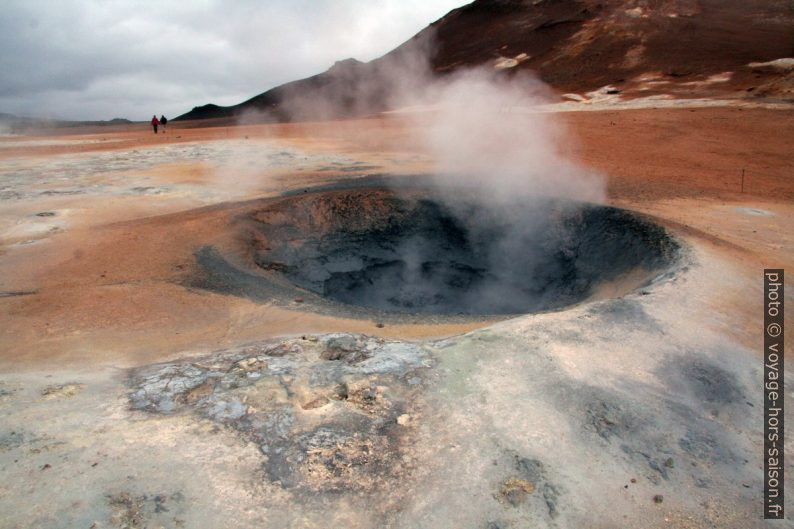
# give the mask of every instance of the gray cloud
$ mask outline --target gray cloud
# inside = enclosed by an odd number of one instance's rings
[[[336,60],[353,57],[366,62],[388,51],[466,0],[282,0],[190,1],[111,0],[103,3],[89,0],[5,0],[0,25],[0,112],[31,116],[71,119],[149,118],[153,113],[175,116],[203,103],[235,104],[276,85],[324,71]]]

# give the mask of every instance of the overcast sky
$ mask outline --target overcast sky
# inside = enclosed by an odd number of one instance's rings
[[[469,0],[51,0],[3,0],[0,24],[0,111],[25,116],[86,120],[120,117],[136,120],[149,119],[153,113],[174,117],[204,103],[236,104],[277,85],[324,71],[337,60],[353,57],[366,62],[389,51],[443,15]]]

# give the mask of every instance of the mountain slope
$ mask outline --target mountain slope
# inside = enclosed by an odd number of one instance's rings
[[[324,119],[380,111],[389,107],[389,96],[402,79],[417,79],[417,57],[427,58],[432,75],[443,75],[461,68],[482,65],[509,72],[530,69],[559,92],[588,92],[610,84],[628,97],[665,93],[680,97],[730,97],[754,95],[776,98],[793,98],[790,64],[763,65],[776,59],[794,56],[794,8],[790,2],[769,0],[479,0],[452,11],[391,52],[366,64],[349,59],[316,76],[276,87],[235,106],[220,107],[214,105],[198,106],[177,120],[253,115],[253,119],[282,120]]]

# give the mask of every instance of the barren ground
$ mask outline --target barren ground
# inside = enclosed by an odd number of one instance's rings
[[[0,424],[0,510],[3,527],[316,527],[330,525],[416,527],[761,527],[761,349],[763,268],[789,268],[794,261],[794,110],[711,107],[572,112],[559,114],[571,133],[571,155],[608,175],[608,203],[650,215],[686,245],[681,265],[640,293],[560,311],[499,321],[434,321],[410,317],[387,322],[312,312],[299,300],[275,305],[184,286],[197,270],[194,254],[205,245],[224,246],[235,218],[255,201],[289,191],[366,175],[415,175],[432,170],[431,159],[408,139],[411,122],[400,116],[311,124],[192,128],[169,124],[167,134],[153,135],[148,127],[0,139],[0,407],[5,418]],[[160,362],[174,362],[166,375],[184,381],[184,392],[172,395],[176,410],[162,405]],[[334,398],[335,383],[374,392],[363,400]],[[327,333],[365,334],[338,348]],[[344,356],[359,349],[369,351],[365,366]],[[235,376],[247,382],[203,384]],[[274,355],[270,341],[290,351]],[[149,399],[129,400],[139,390]],[[331,441],[317,433],[333,430]]]

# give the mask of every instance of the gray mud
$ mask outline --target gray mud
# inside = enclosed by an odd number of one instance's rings
[[[679,244],[662,228],[627,211],[609,207],[544,200],[488,208],[472,203],[449,204],[406,189],[402,195],[376,188],[327,188],[279,200],[251,213],[244,222],[250,241],[245,253],[252,252],[258,270],[245,270],[246,265],[235,265],[212,248],[204,247],[195,255],[202,272],[187,282],[189,286],[270,302],[307,296],[313,308],[336,309],[345,314],[376,314],[437,315],[451,317],[500,316],[556,310],[589,299],[602,285],[619,283],[623,276],[632,276],[633,287],[649,281],[674,265],[679,257]]]
[[[297,223],[279,223],[279,215],[257,212],[258,228],[267,247],[258,250],[254,261],[264,269],[280,273],[301,288],[344,304],[380,310],[424,314],[515,314],[557,309],[587,299],[599,285],[636,270],[655,271],[671,266],[679,246],[661,228],[622,210],[608,207],[535,200],[519,204],[504,204],[493,210],[473,203],[450,206],[439,200],[363,192],[302,197],[286,208]]]

